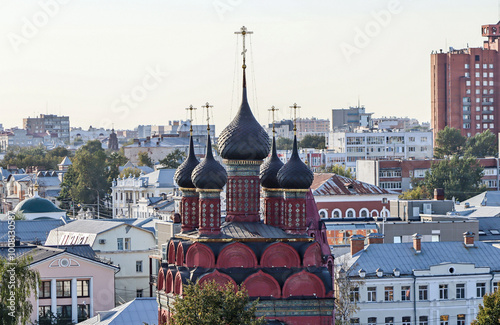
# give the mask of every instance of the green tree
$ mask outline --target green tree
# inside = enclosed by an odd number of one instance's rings
[[[0,259],[0,325],[9,325],[28,324],[30,321],[30,316],[33,311],[33,307],[29,299],[31,295],[35,293],[40,284],[39,273],[35,270],[30,269],[29,266],[32,260],[30,256],[23,256],[16,259]]]
[[[251,325],[266,324],[264,317],[258,318],[255,316],[258,300],[250,301],[248,294],[245,288],[239,287],[235,288],[231,283],[227,283],[224,287],[220,286],[214,281],[198,284],[189,284],[183,287],[183,296],[176,299],[174,303],[174,312],[172,325],[199,325],[244,324]]]
[[[64,177],[61,187],[61,191],[58,199],[67,203],[71,201],[75,203],[91,204],[96,205],[98,195],[100,200],[105,199],[106,193],[110,193],[111,187],[111,183],[109,175],[110,171],[107,164],[107,158],[104,150],[102,149],[100,141],[96,140],[88,142],[77,151],[73,159],[72,163]],[[61,205],[62,208],[70,209],[67,205]]]
[[[496,136],[489,130],[477,134],[467,139],[465,153],[466,155],[470,155],[479,158],[484,158],[482,157],[492,156],[496,157],[498,152],[497,147],[497,141]]]
[[[475,325],[496,325],[500,324],[500,290],[496,290],[490,294],[486,294],[483,298],[483,304],[479,304],[479,311],[477,315],[475,320],[470,324]]]
[[[440,130],[437,134],[435,141],[436,145],[434,149],[434,156],[439,159],[444,158],[444,156],[459,155],[463,154],[465,148],[466,142],[466,138],[460,134],[460,130],[446,126],[443,130]]]
[[[354,178],[350,170],[343,165],[338,164],[334,164],[328,167],[322,166],[319,168],[319,172],[328,173],[335,173],[335,174],[349,178]]]
[[[428,192],[425,186],[416,186],[418,187],[413,187],[413,188],[404,192],[400,195],[398,197],[399,199],[406,200],[420,200],[429,199],[430,197]]]
[[[168,154],[167,155],[164,159],[160,160],[159,162],[163,167],[164,168],[169,168],[174,169],[178,167],[182,162],[186,156],[186,154],[180,150],[179,149],[175,149],[174,151]]]
[[[300,148],[310,148],[321,149],[325,149],[325,136],[315,135],[305,135],[303,139],[298,144]]]
[[[1,162],[0,165],[5,168],[9,165],[13,165],[19,168],[27,168],[33,166],[40,166],[50,170],[57,169],[57,165],[61,162],[64,157],[69,155],[68,150],[60,147],[56,148],[51,151],[47,151],[42,145],[34,147],[23,147],[13,146],[9,147],[4,158]]]
[[[439,188],[444,188],[446,200],[454,197],[461,201],[478,194],[486,190],[485,186],[481,185],[481,180],[483,169],[476,158],[467,156],[462,158],[455,155],[450,159],[442,160],[432,165],[430,172],[427,172],[423,184],[430,191]]]
[[[291,150],[293,145],[293,139],[286,138],[282,137],[278,137],[276,141],[276,146],[277,150]]]
[[[153,167],[153,163],[147,152],[142,152],[142,151],[138,153],[139,161],[139,166],[144,166]]]

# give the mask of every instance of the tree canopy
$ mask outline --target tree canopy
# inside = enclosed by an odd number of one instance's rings
[[[138,153],[139,162],[139,166],[144,166],[153,167],[153,163],[147,152],[144,152],[142,151]]]
[[[39,286],[39,276],[38,272],[29,268],[31,260],[30,256],[24,256],[12,260],[0,259],[0,325],[8,325],[29,324],[31,314],[34,310],[29,298],[34,294]]]
[[[338,164],[334,164],[328,167],[324,166],[320,167],[319,172],[330,173],[335,173],[335,174],[349,178],[354,178],[350,170],[343,165]]]
[[[61,191],[58,199],[63,201],[62,208],[70,209],[68,201],[72,201],[75,203],[80,203],[92,205],[96,205],[98,196],[101,202],[110,190],[112,178],[119,175],[111,175],[111,171],[117,172],[109,168],[106,153],[102,148],[100,141],[96,140],[88,142],[77,151],[73,159],[72,163],[64,177],[61,187]]]
[[[463,154],[465,148],[466,142],[466,138],[460,134],[460,130],[446,126],[443,130],[440,130],[437,134],[435,141],[434,156],[439,159],[444,158],[444,156],[459,155]]]
[[[485,187],[481,185],[481,181],[483,169],[476,158],[472,157],[459,157],[455,155],[450,159],[442,160],[432,165],[430,171],[426,175],[422,185],[427,189],[429,198],[433,194],[429,192],[437,188],[443,188],[444,190],[446,199],[450,199],[453,197],[461,201],[485,191]]]
[[[122,170],[119,175],[120,178],[126,178],[130,176],[135,177],[133,178],[137,177],[141,175],[141,171],[139,168],[131,167],[127,167]]]
[[[486,294],[483,298],[483,304],[479,304],[479,311],[477,315],[475,320],[470,324],[475,325],[495,325],[500,323],[500,290],[496,290],[490,294]]]
[[[301,148],[310,148],[321,149],[325,149],[325,136],[315,135],[305,135],[302,140],[297,144]]]
[[[255,315],[258,300],[250,301],[248,294],[245,288],[239,287],[234,287],[232,283],[228,283],[223,287],[213,281],[202,283],[190,284],[183,287],[183,296],[176,299],[173,306],[175,311],[173,317],[172,324],[177,325],[195,325],[246,324],[250,325],[267,324],[264,318],[257,318]]]
[[[48,170],[53,170],[57,169],[57,165],[67,156],[71,156],[71,152],[65,148],[61,147],[58,147],[48,152],[43,145],[33,147],[27,147],[9,146],[3,160],[0,163],[2,167],[6,168],[10,165],[25,169],[32,166],[41,166]]]
[[[276,146],[277,150],[291,150],[293,145],[293,140],[289,138],[280,137],[276,139]]]
[[[163,167],[164,168],[169,168],[174,169],[178,167],[183,161],[186,156],[186,154],[182,151],[178,149],[175,149],[175,150],[168,154],[167,154],[165,158],[159,161],[159,162]]]
[[[465,154],[476,157],[481,158],[489,156],[493,156],[496,157],[498,152],[496,136],[489,130],[477,134],[472,137],[468,138],[466,142]]]

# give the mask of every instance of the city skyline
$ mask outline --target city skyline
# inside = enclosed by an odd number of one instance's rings
[[[5,113],[0,122],[5,126],[22,126],[22,119],[45,113],[70,116],[72,126],[114,127],[118,129],[131,129],[140,124],[165,125],[168,121],[190,118],[184,109],[191,104],[198,108],[194,123],[205,124],[205,114],[200,107],[208,101],[214,107],[212,112],[218,134],[235,115],[241,99],[241,41],[234,34],[243,24],[254,33],[248,41],[248,67],[249,101],[255,116],[261,124],[271,123],[271,116],[267,110],[273,105],[280,109],[276,116],[278,120],[291,117],[289,106],[296,102],[302,107],[298,117],[331,118],[331,109],[356,106],[358,101],[376,116],[409,116],[423,122],[430,121],[430,52],[441,49],[482,46],[481,24],[495,24],[498,20],[498,2],[487,0],[472,3],[461,0],[453,4],[406,0],[338,3],[308,2],[246,2],[241,0],[191,1],[187,4],[150,1],[145,4],[137,1],[100,3],[96,1],[80,2],[49,0],[33,3],[0,3],[0,36],[0,58],[3,62],[0,81],[0,105]]]

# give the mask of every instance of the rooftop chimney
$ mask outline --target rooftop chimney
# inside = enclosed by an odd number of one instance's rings
[[[464,243],[466,247],[474,247],[474,233],[468,231],[463,234],[464,236]]]
[[[370,233],[368,236],[368,244],[383,244],[384,240],[384,235],[379,233]]]
[[[420,253],[421,251],[421,240],[422,236],[420,234],[416,233],[412,236],[413,238],[413,247],[416,253]]]
[[[361,235],[352,235],[350,238],[350,244],[351,256],[355,255],[358,252],[364,249],[364,241],[365,237]]]
[[[444,190],[443,188],[437,188],[435,189],[434,190],[434,200],[443,200],[445,199]]]

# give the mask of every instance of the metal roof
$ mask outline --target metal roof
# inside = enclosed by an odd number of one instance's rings
[[[99,315],[79,323],[79,325],[131,325],[156,324],[158,321],[158,304],[155,297],[145,297],[141,298],[136,298],[129,302],[123,304],[108,311],[97,312]]]
[[[417,254],[413,247],[413,243],[383,244],[374,244],[366,246],[365,249],[357,253],[352,258],[349,252],[345,255],[349,260],[349,265],[355,267],[350,271],[356,274],[359,269],[364,269],[367,274],[374,274],[379,267],[387,273],[391,273],[397,267],[403,275],[413,274],[413,270],[427,270],[432,266],[447,263],[462,263],[473,264],[477,267],[490,267],[492,271],[500,271],[500,249],[486,243],[480,242],[475,242],[475,247],[466,247],[463,242],[421,242],[421,252]]]
[[[102,220],[91,220],[87,219],[85,220],[76,220],[72,222],[60,227],[55,230],[65,232],[86,233],[93,234],[98,234],[120,226],[121,225],[126,223],[121,222]]]
[[[471,207],[490,206],[500,207],[500,191],[486,191],[481,193],[462,202],[462,205],[466,204],[464,203],[468,203]]]
[[[59,219],[46,219],[44,220],[19,220],[15,222],[15,227],[16,235],[20,240],[22,242],[34,242],[38,240],[42,244],[44,244],[51,230],[66,224],[65,220]],[[0,221],[0,242],[7,242],[8,238],[8,228],[9,224],[8,221]]]
[[[332,173],[315,173],[313,183],[311,187],[315,196],[332,195],[350,195],[373,194],[395,194],[395,192],[384,189],[374,185],[359,181],[349,178]]]

